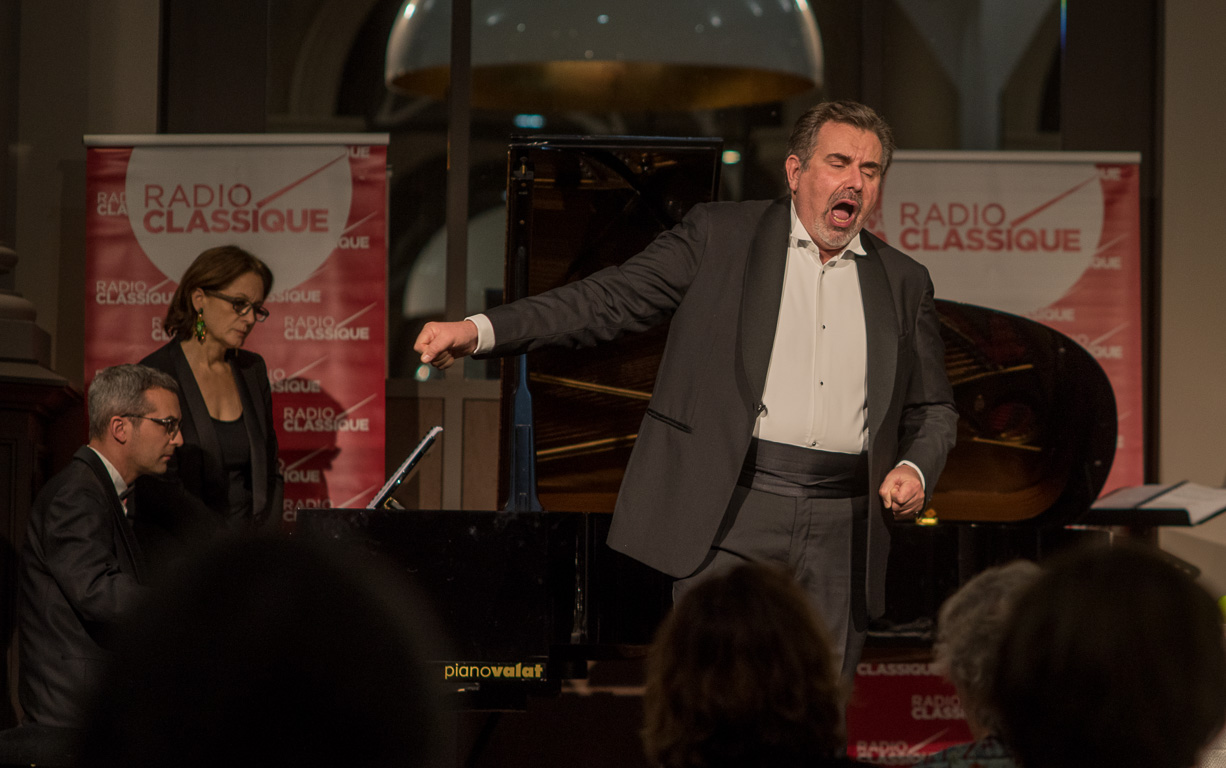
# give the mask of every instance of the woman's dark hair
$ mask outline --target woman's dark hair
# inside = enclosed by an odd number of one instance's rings
[[[1047,572],[1019,600],[1001,647],[994,694],[1003,724],[1003,736],[1028,768],[1088,768],[1129,765],[1151,768],[1188,768],[1226,720],[1226,661],[1221,614],[1208,594],[1156,551],[1120,545],[1086,549],[1052,560]]]
[[[196,258],[184,273],[172,298],[164,323],[164,330],[174,338],[181,340],[190,338],[196,314],[192,306],[192,295],[196,289],[220,290],[244,274],[255,273],[262,280],[265,297],[270,294],[273,282],[273,275],[265,263],[254,255],[234,245],[228,245],[206,249]]]
[[[787,574],[762,564],[747,564],[712,577],[692,588],[678,603],[659,630],[648,661],[643,739],[649,763],[666,768],[695,768],[771,766],[777,768],[806,765],[838,753],[845,745],[841,717],[843,695],[829,639],[799,586]]]

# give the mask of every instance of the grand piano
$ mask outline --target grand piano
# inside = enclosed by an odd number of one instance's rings
[[[641,655],[671,602],[669,579],[604,546],[620,478],[649,398],[668,326],[582,352],[544,350],[502,362],[501,510],[465,511],[320,509],[299,511],[299,532],[364,548],[397,561],[432,602],[453,644],[447,657],[436,660],[438,675],[462,707],[497,709],[523,707],[529,695],[557,693],[563,680],[583,676],[591,660]],[[948,371],[960,415],[958,438],[924,524],[898,525],[891,560],[886,616],[871,629],[870,642],[928,643],[937,607],[960,583],[989,565],[1022,556],[1039,559],[1094,531],[1070,530],[1104,486],[1116,444],[1116,409],[1109,381],[1094,359],[1072,340],[1036,322],[975,306],[937,301]],[[535,294],[617,263],[681,219],[690,206],[717,197],[722,146],[718,140],[621,137],[538,137],[512,143],[508,155],[508,224],[506,300]]]

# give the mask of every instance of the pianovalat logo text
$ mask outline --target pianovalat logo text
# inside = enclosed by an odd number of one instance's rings
[[[519,662],[513,665],[509,664],[500,664],[478,663],[450,663],[444,666],[444,680],[508,679],[513,680],[534,680],[543,678],[544,665],[540,663],[526,664]]]

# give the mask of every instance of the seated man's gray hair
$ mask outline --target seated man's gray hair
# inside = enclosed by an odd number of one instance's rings
[[[89,432],[90,439],[100,438],[105,435],[111,419],[116,416],[133,415],[144,415],[154,410],[143,393],[152,388],[164,388],[178,395],[179,388],[175,379],[165,372],[147,366],[132,364],[122,364],[103,369],[97,373],[89,388],[88,398]]]

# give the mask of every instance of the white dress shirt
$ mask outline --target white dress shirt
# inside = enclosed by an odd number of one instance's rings
[[[122,502],[123,495],[127,490],[127,484],[112,463],[101,453],[91,446],[87,446],[100,458],[110,477],[114,486],[117,495],[120,496]],[[122,504],[126,516],[127,510],[126,504]]]
[[[859,454],[867,447],[867,340],[857,267],[849,253],[865,254],[858,233],[844,250],[823,264],[820,252],[791,207],[791,229],[779,315],[762,400],[764,407],[755,424],[754,435],[764,440],[840,453]]]

